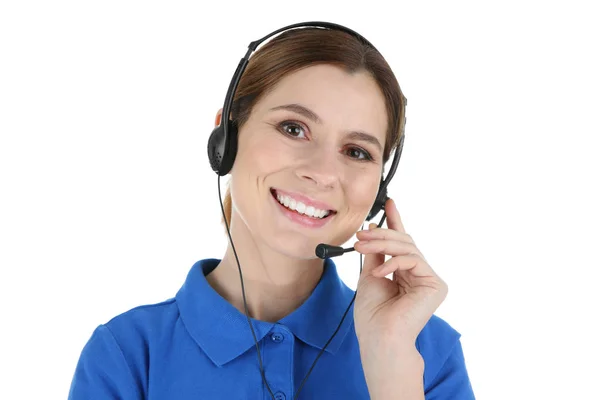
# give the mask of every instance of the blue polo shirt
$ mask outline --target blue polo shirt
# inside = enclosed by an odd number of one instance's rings
[[[208,283],[205,276],[219,264],[219,259],[205,259],[194,264],[181,288],[173,298],[157,304],[140,306],[128,311],[97,327],[83,349],[73,377],[69,395],[70,400],[132,399],[218,399],[237,400],[272,399],[261,378],[255,344],[245,315],[220,296]],[[266,378],[277,400],[291,400],[315,358],[336,328],[354,293],[340,278],[332,260],[328,259],[319,283],[308,299],[296,310],[275,324],[251,319],[260,346]],[[301,391],[298,399],[369,399],[353,322],[353,309],[350,309],[339,331],[320,358]],[[427,399],[474,399],[459,339],[461,335],[435,314],[426,325],[417,339],[417,347],[425,362],[424,383]]]

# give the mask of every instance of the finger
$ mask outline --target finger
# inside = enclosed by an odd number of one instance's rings
[[[414,254],[422,256],[419,250],[414,244],[401,241],[374,239],[376,240],[360,240],[354,244],[354,248],[359,252],[365,254],[380,253],[391,256],[396,256],[410,254]]]
[[[380,254],[376,252],[372,252],[368,254],[364,253],[365,255],[362,274],[364,276],[369,276],[373,269],[384,263],[385,259],[385,254]],[[377,227],[377,225],[373,223],[369,224],[369,229],[373,229]],[[359,250],[355,248],[357,251]]]
[[[365,255],[364,258],[363,267],[361,275],[366,276],[370,275],[374,269],[385,262],[385,255],[380,253],[374,252],[369,253],[362,253]]]
[[[383,228],[376,228],[374,229],[358,231],[356,234],[357,239],[362,240],[373,240],[377,239],[386,240],[394,240],[401,241],[414,244],[414,240],[412,238],[409,234],[400,232],[395,230]]]
[[[381,265],[377,267],[372,270],[372,275],[378,277],[384,277],[390,274],[395,271],[416,269],[423,260],[419,255],[410,254],[408,255],[394,257],[390,259]]]
[[[419,254],[410,253],[393,257],[371,270],[371,274],[376,277],[384,277],[393,272],[398,271],[405,271],[409,270],[412,275],[420,278],[433,277],[437,277],[436,273],[423,257]]]
[[[393,199],[389,198],[385,205],[385,210],[387,217],[387,224],[389,228],[403,233],[407,233],[406,232],[401,219],[400,214]]]

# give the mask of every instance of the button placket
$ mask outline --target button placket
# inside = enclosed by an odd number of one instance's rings
[[[275,395],[275,399],[278,400],[285,400],[286,398],[285,394],[282,392],[277,392],[273,395]]]
[[[276,400],[287,400],[293,385],[293,356],[294,336],[284,325],[276,324],[273,329],[265,338],[265,346],[269,349],[265,354],[268,360],[269,371],[266,372],[271,389]],[[264,400],[273,399],[270,394],[266,390]]]
[[[271,335],[271,337],[272,341],[276,343],[280,343],[284,340],[284,336],[282,333],[276,332]]]

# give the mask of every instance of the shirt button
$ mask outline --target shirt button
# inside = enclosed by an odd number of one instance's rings
[[[276,392],[275,395],[275,399],[278,400],[285,400],[286,398],[285,394],[282,392]]]
[[[273,333],[271,337],[274,342],[279,343],[283,341],[284,337],[281,333]],[[286,397],[282,397],[283,400]],[[281,392],[277,392],[280,393],[283,395]]]

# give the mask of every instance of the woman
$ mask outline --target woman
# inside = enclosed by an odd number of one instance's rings
[[[230,171],[221,164],[227,157],[211,155],[211,165],[220,175],[231,174],[223,215],[230,241],[223,259],[205,259],[194,264],[176,297],[158,304],[137,307],[98,327],[84,348],[71,385],[70,399],[424,399],[473,399],[458,333],[433,313],[446,297],[447,285],[434,273],[404,228],[393,199],[385,201],[386,229],[371,223],[368,230],[358,231],[378,197],[385,163],[403,138],[405,99],[393,73],[381,55],[365,40],[343,27],[325,24],[329,29],[310,27],[285,30],[254,53],[237,86],[231,85],[229,95],[235,99],[230,113],[226,102],[224,114],[231,117],[228,135],[234,140],[225,146],[234,148]],[[353,249],[366,256],[355,295],[339,278],[333,260],[314,257],[318,243],[342,245],[356,233],[358,240]],[[217,113],[216,126],[208,149],[215,148],[214,137],[223,134],[222,109]]]

